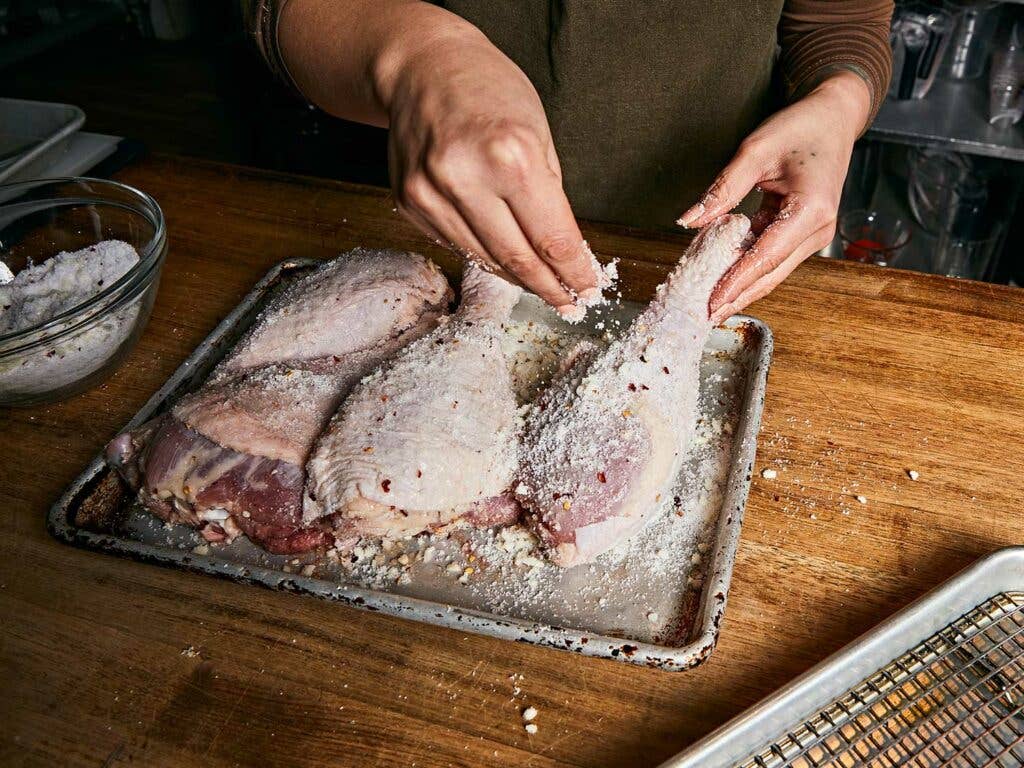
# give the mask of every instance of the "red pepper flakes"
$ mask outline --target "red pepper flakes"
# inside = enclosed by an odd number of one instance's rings
[[[603,471],[599,471],[597,474],[597,478],[600,483],[605,483],[607,482],[606,475]]]
[[[381,395],[381,401],[383,402],[387,402],[388,400],[388,396],[386,395]]]
[[[417,470],[417,478],[421,478],[423,473],[422,472],[421,470]]]
[[[381,483],[382,490],[386,493],[390,491],[391,480],[387,479],[384,479]]]
[[[628,386],[628,390],[632,392],[636,392],[637,390],[637,386],[633,383],[629,383]]]
[[[665,374],[669,374],[670,372],[668,367],[664,365],[662,369]]]

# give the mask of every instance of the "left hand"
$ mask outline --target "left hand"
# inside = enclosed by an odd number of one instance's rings
[[[838,207],[854,143],[864,126],[871,107],[871,94],[865,81],[853,72],[840,72],[827,78],[805,97],[768,118],[741,145],[734,158],[713,183],[700,202],[684,213],[678,223],[688,227],[701,227],[735,207],[756,186],[765,192],[760,211],[753,217],[752,228],[758,239],[720,281],[711,299],[709,310],[716,324],[770,292],[790,274],[804,259],[828,245],[834,236]]]

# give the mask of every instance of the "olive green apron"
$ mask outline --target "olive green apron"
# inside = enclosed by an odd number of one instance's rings
[[[562,167],[566,192],[578,217],[650,228],[672,228],[677,217],[696,200],[731,158],[739,143],[775,106],[772,72],[776,54],[776,30],[783,1],[683,0],[445,0],[444,7],[474,23],[529,76],[543,100]]]

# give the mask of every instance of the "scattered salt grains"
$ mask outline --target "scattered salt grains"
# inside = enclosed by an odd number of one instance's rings
[[[539,729],[536,723],[528,723],[523,727],[528,734],[533,735],[537,733]]]
[[[918,480],[920,476],[918,472],[912,469],[907,470],[907,474],[910,480],[914,481]]]
[[[533,706],[529,706],[522,710],[522,719],[526,722],[532,721],[536,718],[538,714],[538,710]]]
[[[732,375],[714,355],[706,356],[702,373],[699,412],[713,415],[697,425],[691,452],[676,490],[664,496],[645,529],[588,566],[570,569],[557,568],[543,557],[536,536],[522,525],[486,530],[457,526],[405,541],[359,541],[355,546],[338,540],[321,565],[320,578],[342,581],[336,589],[345,590],[350,582],[385,591],[400,586],[404,594],[420,596],[422,588],[459,590],[458,605],[550,624],[594,626],[595,631],[621,631],[622,626],[641,634],[636,639],[653,640],[662,623],[672,619],[686,592],[703,589],[705,557],[723,500],[732,448],[734,421],[721,415],[734,413],[742,377]],[[537,319],[537,312],[531,321],[510,322],[501,339],[515,380],[516,394],[522,401],[538,392],[556,371],[560,360],[583,335],[560,327],[557,332]],[[513,677],[513,700],[522,695],[521,678]],[[286,573],[303,566],[295,558],[284,561]],[[263,564],[280,569],[282,560],[270,558]]]
[[[760,473],[762,478],[769,480],[773,480],[777,478],[778,474],[776,470],[769,468],[765,468]]]
[[[857,502],[863,505],[867,505],[868,501],[866,497],[862,495],[856,495],[855,498]]]
[[[195,658],[200,657],[201,653],[199,649],[192,645],[189,645],[180,652],[180,655],[189,658]]]

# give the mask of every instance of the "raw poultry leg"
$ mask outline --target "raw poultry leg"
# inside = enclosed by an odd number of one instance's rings
[[[751,225],[743,215],[721,217],[700,232],[651,303],[623,335],[605,350],[585,352],[542,396],[527,419],[516,496],[528,514],[552,560],[563,567],[587,561],[637,532],[670,491],[695,430],[700,358],[712,325],[709,319],[709,300],[715,285],[742,252]]]
[[[357,250],[331,262],[291,285],[264,310],[251,330],[200,390],[182,399],[169,414],[114,439],[107,450],[108,459],[139,492],[140,500],[163,520],[197,526],[210,541],[230,540],[241,531],[269,551],[283,553],[299,552],[329,544],[334,537],[324,529],[304,527],[301,520],[301,494],[305,479],[304,465],[314,441],[351,387],[382,361],[434,327],[451,297],[446,281],[433,264],[414,254]]]
[[[407,348],[353,390],[315,448],[308,465],[308,480],[304,508],[305,523],[328,517],[337,530],[365,536],[400,538],[437,528],[465,516],[481,526],[506,522],[518,514],[515,503],[506,495],[517,466],[517,410],[510,374],[501,347],[502,329],[522,290],[472,265],[467,265],[462,286],[462,299],[458,311],[435,330]]]

